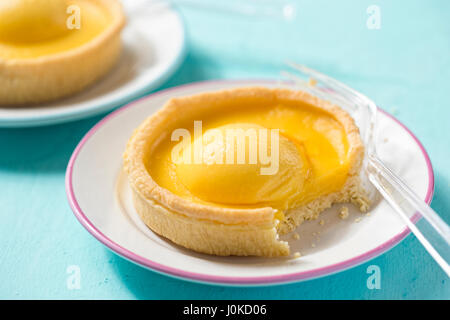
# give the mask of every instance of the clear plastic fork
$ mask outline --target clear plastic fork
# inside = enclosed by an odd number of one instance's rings
[[[363,129],[364,135],[363,139],[366,144],[366,158],[364,162],[364,173],[370,183],[374,186],[400,217],[442,269],[450,278],[450,228],[434,210],[426,203],[378,157],[374,135],[376,124],[376,115],[377,109],[374,102],[362,94],[342,83],[326,75],[302,65],[290,62],[287,64],[296,72],[283,71],[282,75],[295,82],[296,86],[317,96],[345,107],[351,111],[362,111],[363,117],[367,117],[364,122],[367,127]],[[416,224],[410,218],[416,214],[421,215],[424,219]],[[313,81],[314,85],[302,79],[299,75],[307,76]]]

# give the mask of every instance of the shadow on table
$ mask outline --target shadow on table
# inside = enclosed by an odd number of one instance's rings
[[[365,267],[356,267],[355,269],[319,279],[290,284],[256,287],[232,287],[203,284],[177,279],[148,270],[132,263],[116,255],[108,250],[105,250],[107,256],[113,269],[118,273],[123,282],[136,299],[319,299],[364,298],[370,293],[366,286],[366,276]],[[350,285],[352,290],[347,290]]]
[[[20,128],[0,128],[0,148],[2,156],[0,158],[0,170],[28,173],[57,172],[64,172],[71,155],[77,144],[83,136],[101,117],[99,116],[85,120],[61,124],[42,127]]]
[[[450,181],[447,180],[444,175],[442,175],[434,169],[435,179],[435,186],[433,198],[431,203],[431,207],[436,211],[447,224],[450,224],[450,199],[449,195],[450,187]]]
[[[426,299],[441,299],[447,296],[450,283],[444,272],[437,265],[423,248],[414,236],[409,235],[405,240],[388,252],[364,264],[336,274],[317,279],[291,284],[257,287],[228,287],[194,283],[169,277],[143,268],[124,259],[105,249],[105,254],[111,265],[112,270],[118,274],[124,284],[136,299],[250,299],[262,300],[267,299]],[[367,285],[370,274],[368,267],[373,265],[378,266],[381,272],[381,289],[369,289]]]

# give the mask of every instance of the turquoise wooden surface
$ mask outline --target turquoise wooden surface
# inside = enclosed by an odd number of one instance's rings
[[[450,282],[412,235],[387,253],[365,264],[335,275],[300,283],[272,287],[244,288],[217,287],[191,283],[166,277],[136,266],[110,252],[85,231],[76,220],[68,206],[64,188],[64,172],[71,153],[80,139],[101,117],[96,117],[81,121],[48,127],[21,129],[0,129],[0,298],[115,299],[141,298],[160,299],[168,298],[203,299],[215,298],[244,299],[383,299],[450,298]],[[298,19],[291,23],[244,18],[181,7],[188,29],[189,53],[182,67],[162,88],[193,81],[220,78],[243,78],[276,77],[287,59],[298,61],[336,77],[368,95],[384,108],[393,113],[417,135],[429,153],[434,167],[436,186],[432,207],[450,223],[449,119],[450,63],[450,1],[401,1],[357,0],[331,1],[297,1]],[[368,265],[378,265],[381,271],[381,289],[372,291],[366,287]],[[378,4],[381,15],[381,29],[367,29],[367,7]],[[67,268],[72,265],[80,267],[80,289],[69,290]]]

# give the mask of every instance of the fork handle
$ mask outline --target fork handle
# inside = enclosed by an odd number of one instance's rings
[[[375,155],[369,156],[367,169],[369,179],[391,206],[395,210],[425,248],[450,278],[450,269],[449,265],[450,257],[450,228],[440,217],[434,210],[421,199],[394,173]],[[409,218],[416,213],[425,218],[415,224]]]
[[[178,5],[198,9],[208,10],[212,12],[235,14],[250,17],[279,18],[288,21],[295,19],[296,11],[295,5],[289,1],[277,2],[266,1],[262,3],[255,3],[251,1],[235,1],[231,3],[226,2],[220,2],[205,0],[129,0],[124,3],[125,7],[129,9],[129,14],[143,13],[145,9],[154,8],[163,5]]]

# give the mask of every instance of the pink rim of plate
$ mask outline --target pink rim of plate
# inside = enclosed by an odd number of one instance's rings
[[[79,222],[86,228],[88,232],[103,244],[110,249],[121,256],[135,263],[160,273],[175,277],[197,282],[203,282],[213,284],[236,285],[263,285],[287,283],[316,278],[331,274],[354,267],[378,256],[395,246],[409,234],[410,230],[406,228],[401,232],[384,243],[371,250],[350,259],[331,265],[307,271],[273,276],[245,277],[238,277],[216,276],[190,272],[160,264],[138,255],[131,251],[121,246],[106,236],[89,220],[80,207],[75,196],[72,183],[72,177],[74,164],[77,159],[78,155],[85,144],[104,124],[124,111],[138,103],[155,97],[161,94],[191,87],[201,86],[207,84],[233,83],[242,84],[254,82],[259,82],[276,83],[271,80],[213,80],[209,81],[202,81],[183,85],[163,90],[149,95],[133,102],[109,114],[96,124],[83,138],[77,146],[72,155],[66,171],[66,192],[70,206]],[[420,148],[425,159],[428,171],[428,188],[425,199],[426,203],[430,204],[431,202],[434,190],[434,175],[430,159],[425,149],[422,144],[414,134],[403,124],[393,116],[385,111],[379,108],[379,110],[400,125],[404,130],[408,132]],[[417,212],[411,219],[414,224],[422,217]]]

